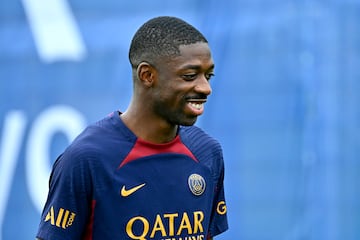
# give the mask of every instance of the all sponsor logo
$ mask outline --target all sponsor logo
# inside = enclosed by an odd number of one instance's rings
[[[76,214],[67,210],[60,208],[57,212],[55,211],[53,206],[52,206],[46,216],[44,220],[46,222],[50,221],[50,224],[55,226],[58,227],[65,229],[71,226],[73,223],[75,219]]]

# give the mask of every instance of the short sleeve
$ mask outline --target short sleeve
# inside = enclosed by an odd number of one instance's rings
[[[37,235],[38,238],[46,240],[55,239],[80,239],[84,232],[84,230],[91,211],[91,177],[88,166],[89,162],[79,154],[74,154],[70,150],[59,157],[54,163],[49,182],[49,193],[41,216],[41,220]]]
[[[227,230],[228,229],[227,212],[224,189],[224,168],[223,164],[221,164],[220,171],[220,173],[216,187],[215,192],[213,208],[211,216],[209,232],[209,236],[213,237]]]
[[[203,131],[197,127],[193,126],[189,127],[182,127],[182,131],[184,131],[184,134],[182,134],[183,141],[187,146],[194,154],[198,160],[212,172],[212,178],[214,186],[214,198],[212,199],[213,205],[211,211],[210,223],[209,230],[208,234],[212,237],[221,233],[228,229],[227,212],[224,189],[224,162],[222,148],[219,142],[213,138],[208,135]]]

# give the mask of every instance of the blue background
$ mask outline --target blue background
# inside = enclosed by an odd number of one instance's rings
[[[197,123],[222,143],[226,165],[225,181],[230,229],[215,239],[276,240],[360,240],[360,107],[360,0],[315,0],[311,1],[259,0],[217,1],[213,0],[131,1],[107,0],[68,0],[69,10],[73,16],[83,47],[83,55],[78,59],[54,56],[50,60],[38,53],[41,46],[37,42],[24,5],[26,1],[3,0],[0,4],[0,132],[2,157],[10,148],[5,148],[10,141],[9,124],[6,120],[15,112],[18,120],[23,120],[23,127],[15,148],[13,159],[0,159],[0,167],[15,161],[13,173],[0,175],[1,183],[10,189],[2,195],[0,210],[0,240],[34,239],[41,214],[35,205],[40,203],[31,198],[29,177],[34,178],[40,174],[28,167],[36,160],[32,151],[36,144],[31,143],[41,128],[34,128],[42,115],[49,110],[62,106],[79,114],[88,125],[115,109],[125,110],[131,96],[131,72],[127,57],[129,43],[136,29],[149,18],[160,15],[172,15],[180,17],[196,26],[209,40],[216,65],[216,75],[212,81],[213,93],[206,105],[206,111]],[[61,129],[51,135],[42,149],[48,149],[47,159],[50,165],[70,140]],[[54,46],[63,44],[62,38]]]

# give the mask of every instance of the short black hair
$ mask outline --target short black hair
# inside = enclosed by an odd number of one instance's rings
[[[145,23],[138,29],[133,38],[130,46],[129,55],[130,62],[133,68],[135,68],[143,61],[148,61],[152,63],[160,57],[170,57],[179,55],[179,45],[187,45],[202,42],[208,43],[207,39],[194,27],[188,23],[176,17],[163,16],[151,19]]]

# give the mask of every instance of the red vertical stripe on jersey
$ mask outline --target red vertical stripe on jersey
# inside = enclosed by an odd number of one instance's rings
[[[94,214],[96,202],[96,200],[92,200],[91,213],[91,214],[88,221],[84,235],[83,240],[92,240],[93,238],[93,232],[94,218]]]

